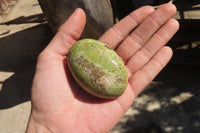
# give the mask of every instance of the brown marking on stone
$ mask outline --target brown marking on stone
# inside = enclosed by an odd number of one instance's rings
[[[108,84],[107,82],[106,84],[106,79],[104,77],[110,78],[115,82],[117,81],[115,76],[106,72],[101,68],[98,66],[97,66],[93,63],[89,61],[83,56],[82,55],[78,57],[75,61],[75,62],[83,68],[85,72],[87,72],[89,76],[91,84],[96,86],[98,88],[105,92],[106,88]]]

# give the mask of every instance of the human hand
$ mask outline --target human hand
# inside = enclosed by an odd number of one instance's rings
[[[170,18],[176,13],[176,8],[171,4],[165,4],[155,11],[152,7],[149,6],[143,7],[133,12],[115,25],[104,34],[99,40],[107,44],[117,52],[124,62],[128,71],[129,83],[124,93],[116,99],[112,100],[104,100],[92,96],[80,88],[71,75],[67,66],[67,59],[66,55],[71,47],[80,37],[86,22],[86,18],[83,10],[77,9],[65,23],[60,28],[58,32],[48,46],[43,51],[40,55],[39,55],[32,87],[32,108],[30,117],[26,132],[28,133],[32,132],[71,133],[91,133],[108,132],[116,124],[131,105],[136,97],[153,79],[169,61],[172,55],[172,51],[169,47],[164,46],[177,31],[179,26],[177,21]]]

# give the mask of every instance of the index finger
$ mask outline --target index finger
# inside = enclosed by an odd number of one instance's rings
[[[118,45],[120,43],[128,36],[130,32],[136,28],[144,19],[154,11],[154,8],[150,6],[144,6],[134,11],[127,16],[126,17],[116,24],[101,36],[99,40],[107,44],[112,48],[115,49]]]

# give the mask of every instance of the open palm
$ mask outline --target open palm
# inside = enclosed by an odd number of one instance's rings
[[[59,133],[89,133],[108,132],[116,124],[131,105],[136,97],[153,79],[162,69],[170,59],[172,55],[171,49],[165,45],[178,29],[178,25],[177,21],[170,18],[176,13],[176,8],[171,4],[165,4],[155,11],[152,7],[149,6],[143,7],[133,12],[115,25],[104,34],[99,40],[107,44],[117,52],[124,62],[128,72],[129,82],[125,92],[118,98],[113,100],[105,100],[94,97],[81,89],[73,79],[67,67],[67,59],[66,55],[71,47],[79,38],[85,26],[86,18],[83,10],[77,9],[72,15],[60,28],[58,32],[51,42],[39,56],[32,88],[32,110],[26,133],[35,131]]]

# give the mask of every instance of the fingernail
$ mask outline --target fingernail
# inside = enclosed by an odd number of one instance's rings
[[[80,8],[77,8],[74,12],[73,14],[77,15],[78,14],[84,10]]]

